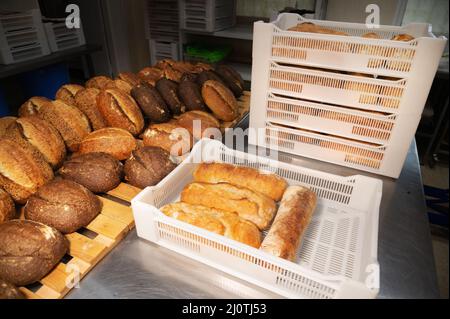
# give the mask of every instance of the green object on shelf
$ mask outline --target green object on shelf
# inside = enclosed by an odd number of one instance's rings
[[[216,63],[224,60],[227,55],[231,52],[231,46],[226,45],[220,46],[210,46],[203,44],[194,43],[186,45],[186,54],[191,57],[198,59],[204,60],[210,63]]]

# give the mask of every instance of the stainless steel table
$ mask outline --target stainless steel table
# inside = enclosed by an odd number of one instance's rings
[[[133,230],[122,242],[81,281],[80,288],[74,289],[66,298],[241,298],[269,298],[278,296],[200,263],[138,238]],[[420,170],[415,142],[413,142],[399,180],[372,175],[383,180],[383,195],[380,214],[378,255],[381,271],[380,293],[378,298],[439,298],[439,294],[432,249],[429,226],[427,218]],[[352,169],[300,157],[287,155],[283,156],[283,160],[307,167],[345,176],[364,173]]]

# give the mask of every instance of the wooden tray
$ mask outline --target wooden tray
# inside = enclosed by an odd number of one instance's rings
[[[77,283],[117,245],[134,226],[134,220],[131,208],[128,204],[135,195],[141,190],[125,183],[121,183],[117,188],[111,191],[106,195],[98,196],[104,204],[101,213],[85,228],[71,234],[65,236],[70,242],[70,251],[54,269],[45,277],[37,283],[24,287],[19,288],[29,299],[58,299],[62,298],[73,288],[74,282]]]

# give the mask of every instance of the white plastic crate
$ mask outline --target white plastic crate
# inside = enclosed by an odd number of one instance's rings
[[[47,37],[50,48],[52,52],[62,51],[68,49],[81,46],[86,43],[83,30],[80,23],[80,28],[74,28],[70,29],[66,26],[65,22],[46,22],[44,24]]]
[[[41,15],[39,10],[30,10],[25,12],[3,13],[0,14],[0,64],[10,64],[24,61],[36,58],[41,56],[50,54],[44,29],[41,20]]]
[[[379,180],[358,175],[347,177],[338,176],[296,166],[271,159],[230,149],[218,141],[203,139],[195,145],[189,156],[173,171],[156,186],[146,188],[131,201],[138,236],[259,286],[285,297],[296,298],[373,298],[378,294],[379,270],[377,258],[378,224],[379,208],[383,183]],[[179,200],[179,195],[184,186],[192,181],[192,173],[198,163],[212,161],[243,165],[276,173],[287,180],[290,185],[303,185],[311,188],[318,195],[318,204],[311,222],[306,231],[295,262],[291,262],[208,231],[166,216],[158,210],[163,205]]]
[[[149,42],[151,64],[156,64],[159,60],[168,59],[179,60],[179,51],[178,42],[160,41],[161,40],[150,39]]]
[[[180,12],[180,19],[181,29],[208,32],[213,32],[232,27],[236,22],[236,0],[180,0],[179,4]]]
[[[250,127],[266,129],[266,138],[259,138],[251,132],[249,138],[250,144],[280,145],[280,149],[292,153],[393,177],[399,177],[410,143],[413,138],[446,42],[445,37],[437,38],[431,33],[431,26],[427,24],[412,24],[404,27],[382,26],[377,29],[369,29],[363,24],[336,22],[305,19],[298,15],[285,13],[278,16],[277,20],[271,23],[256,22],[254,26],[253,63],[259,67],[252,69],[252,94],[250,114]],[[365,142],[376,143],[371,148],[382,150],[383,156],[375,162],[360,159],[354,160],[352,155],[345,151],[361,143],[366,148]],[[286,31],[291,27],[306,21],[332,29],[347,32],[350,36],[342,36],[292,31]],[[309,140],[299,128],[310,131],[321,139],[331,139],[339,141],[339,154],[331,151],[321,143],[316,144],[313,151]],[[416,38],[407,42],[389,40],[392,36],[406,32]],[[359,37],[366,32],[375,32],[383,39],[379,40]],[[276,129],[288,134],[274,135],[276,125],[284,125]],[[283,140],[276,144],[275,136],[283,136]],[[296,142],[286,142],[286,136]]]

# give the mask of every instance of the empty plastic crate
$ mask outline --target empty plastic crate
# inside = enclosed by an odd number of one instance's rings
[[[213,32],[232,27],[236,22],[236,0],[180,0],[179,7],[180,5],[180,17],[181,29],[208,32]]]

